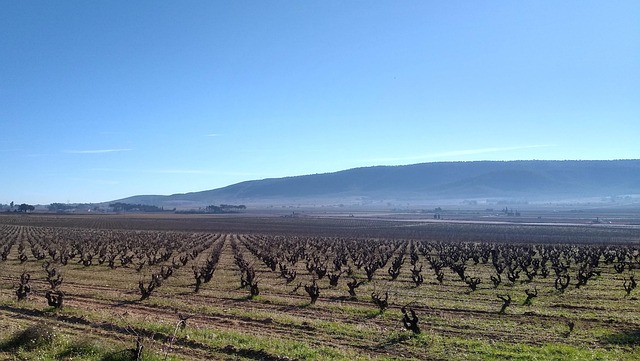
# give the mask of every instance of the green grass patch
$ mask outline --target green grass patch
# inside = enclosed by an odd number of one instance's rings
[[[493,342],[474,340],[467,340],[456,338],[447,339],[436,336],[449,355],[448,359],[457,360],[512,360],[516,361],[535,360],[555,360],[559,361],[582,360],[635,360],[640,358],[640,349],[619,347],[607,348],[578,346],[567,344],[552,343],[540,345],[518,344],[511,344],[503,342]]]

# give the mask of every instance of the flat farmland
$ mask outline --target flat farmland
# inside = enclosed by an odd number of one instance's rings
[[[136,360],[138,350],[143,360],[200,360],[204,359],[271,360],[363,360],[376,359],[457,360],[509,359],[514,360],[640,360],[640,303],[635,285],[640,267],[640,231],[633,227],[580,224],[510,224],[391,219],[381,217],[240,215],[236,216],[169,215],[29,215],[0,215],[0,347],[0,360]],[[45,342],[25,341],[24,331],[34,328],[50,330]]]

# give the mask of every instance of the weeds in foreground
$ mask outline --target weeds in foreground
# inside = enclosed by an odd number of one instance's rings
[[[4,351],[11,352],[19,349],[30,350],[49,345],[53,342],[55,335],[54,329],[49,325],[45,323],[37,323],[15,333],[6,341],[0,344],[0,351]]]

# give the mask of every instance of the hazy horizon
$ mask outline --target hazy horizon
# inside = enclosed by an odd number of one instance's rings
[[[634,1],[500,2],[310,3],[109,2],[90,4],[71,0],[63,3],[4,2],[0,7],[3,55],[0,59],[0,116],[4,130],[0,145],[0,203],[102,202],[142,194],[172,194],[214,189],[249,180],[331,172],[360,167],[446,161],[511,160],[599,160],[640,158],[640,103],[640,52],[638,47],[640,3]]]
[[[391,166],[370,166],[353,168],[332,172],[288,176],[275,178],[249,179],[217,188],[167,194],[134,194],[124,197],[96,202],[75,202],[90,203],[121,202],[159,206],[169,209],[177,207],[184,210],[216,204],[285,205],[338,205],[373,206],[377,208],[402,204],[422,205],[465,204],[475,201],[481,204],[538,204],[554,205],[566,203],[612,204],[622,200],[635,202],[640,194],[639,182],[640,159],[596,160],[535,160],[508,161],[450,161],[419,163]]]

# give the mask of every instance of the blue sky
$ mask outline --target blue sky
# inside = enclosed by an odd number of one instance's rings
[[[640,1],[573,1],[147,1],[0,1],[0,203],[101,202],[138,194],[167,194],[213,189],[246,180],[327,172],[370,165],[396,165],[438,161],[542,159],[613,159],[640,158]]]

